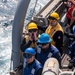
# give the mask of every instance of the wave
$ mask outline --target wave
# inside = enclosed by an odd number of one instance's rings
[[[15,12],[13,11],[16,11],[17,5],[20,0],[0,0],[0,75],[9,75],[10,67],[10,60],[11,56],[12,44],[11,46],[12,39],[11,41],[12,37],[12,28],[13,20]],[[38,3],[35,10],[35,15],[38,11],[39,9],[40,11],[40,7],[41,8],[50,0],[38,0]],[[26,20],[29,21],[30,17],[32,17],[32,13],[29,12],[33,12],[34,5],[31,7],[29,7],[27,14]],[[32,0],[32,3],[35,3],[33,2],[37,0]]]

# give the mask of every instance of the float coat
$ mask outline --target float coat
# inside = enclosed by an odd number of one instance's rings
[[[27,60],[25,60],[23,66],[23,75],[36,75],[37,71],[41,68],[42,68],[41,64],[36,60],[34,62],[31,66],[32,67],[28,68],[28,65],[25,61]]]
[[[48,50],[44,52],[40,46],[37,47],[36,52],[37,52],[36,55],[38,61],[39,61],[43,66],[45,62],[48,58],[53,57],[57,59],[58,59],[59,63],[60,61],[60,57],[58,49],[52,45],[47,49]]]

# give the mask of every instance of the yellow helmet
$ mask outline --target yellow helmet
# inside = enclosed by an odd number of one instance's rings
[[[33,29],[38,29],[37,24],[33,22],[32,22],[28,24],[28,30]]]
[[[50,14],[50,17],[52,17],[56,19],[57,20],[61,19],[60,18],[58,13],[54,12]]]

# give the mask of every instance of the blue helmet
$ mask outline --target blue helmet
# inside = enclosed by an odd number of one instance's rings
[[[40,43],[47,43],[52,42],[52,40],[48,34],[44,33],[42,34],[41,34],[37,42]]]
[[[75,24],[73,27],[73,33],[75,33]]]
[[[24,53],[28,53],[32,55],[35,55],[36,53],[34,49],[32,48],[27,48]]]

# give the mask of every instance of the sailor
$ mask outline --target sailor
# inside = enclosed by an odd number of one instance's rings
[[[65,31],[64,34],[67,38],[71,38],[71,41],[74,41],[75,39],[75,24],[73,27],[73,33],[72,33]]]
[[[50,14],[48,18],[49,22],[49,25],[45,32],[46,33],[50,36],[53,41],[50,43],[57,47],[61,54],[62,56],[62,52],[63,42],[63,37],[64,33],[63,29],[59,23],[58,21],[60,18],[58,13],[56,12],[54,12]]]
[[[36,50],[36,59],[43,65],[44,65],[45,61],[49,58],[53,57],[57,59],[59,61],[59,65],[61,61],[61,55],[59,51],[56,47],[51,44],[52,40],[48,34],[44,33],[40,35],[40,38],[39,36],[37,43],[38,41],[38,45],[35,50]]]
[[[23,55],[24,57],[23,70],[23,75],[41,75],[42,71],[42,66],[38,60],[36,58],[35,60],[35,55],[36,53],[34,49],[30,47],[26,49]]]
[[[25,38],[24,38],[20,47],[20,48],[23,53],[25,49],[29,47],[33,47],[34,48],[38,45],[36,44],[38,37],[38,28],[36,23],[32,22],[29,23],[27,28],[28,28],[29,35],[25,35]]]
[[[73,3],[74,5],[75,3],[75,1],[73,0],[62,0],[63,3],[67,9],[71,7]]]
[[[75,24],[75,5],[72,5],[68,10],[66,14],[66,15],[68,22],[66,28],[70,28],[70,32],[73,33],[73,30],[72,29]]]
[[[70,49],[69,54],[71,59],[69,64],[68,67],[71,68],[75,67],[75,38],[74,41],[70,46]],[[73,26],[73,31],[75,36],[75,26]]]

